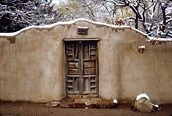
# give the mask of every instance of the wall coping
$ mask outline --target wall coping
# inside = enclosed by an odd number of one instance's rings
[[[71,20],[73,21],[59,22],[47,25],[39,26],[30,26],[22,29],[16,32],[8,33],[0,33],[0,37],[12,37],[16,36],[21,33],[28,30],[33,29],[49,29],[59,25],[69,25],[73,24],[77,22],[83,21],[91,23],[97,25],[107,26],[109,27],[118,29],[119,27],[119,29],[123,28],[127,28],[139,33],[144,36],[146,36],[149,40],[158,41],[172,42],[172,38],[157,38],[148,36],[147,34],[141,31],[130,26],[120,26],[108,24],[100,22],[97,22],[82,18],[78,18],[80,19]]]

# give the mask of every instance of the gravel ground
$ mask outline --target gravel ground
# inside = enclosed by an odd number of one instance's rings
[[[89,109],[83,108],[62,108],[58,107],[50,108],[45,107],[45,104],[39,104],[23,102],[20,103],[18,102],[13,103],[9,102],[0,102],[0,116],[172,116],[172,104],[167,104],[161,105],[161,110],[156,112],[148,113],[139,113],[141,112],[131,110],[130,105],[124,104],[126,105],[120,105],[116,108],[111,109],[95,108],[87,108]]]

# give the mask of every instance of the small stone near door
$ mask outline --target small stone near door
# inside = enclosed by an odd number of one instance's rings
[[[63,98],[60,104],[60,107],[63,108],[72,108],[73,106],[74,99],[70,98],[65,98],[64,100]]]
[[[100,98],[82,98],[80,99],[75,99],[75,101],[73,103],[73,107],[76,108],[95,108],[99,107],[98,104],[101,100]]]
[[[102,108],[114,108],[118,105],[112,101],[114,100],[103,100],[99,102],[99,107]]]
[[[44,105],[47,107],[57,107],[61,104],[60,103],[59,101],[52,101],[48,102]]]
[[[90,99],[84,98],[80,98],[82,99],[75,99],[75,101],[73,103],[73,107],[76,108],[84,108],[88,106],[88,104],[89,106],[91,102]]]
[[[102,101],[102,99],[98,98],[90,98],[91,101],[89,107],[94,108],[98,108],[99,106],[100,101]]]

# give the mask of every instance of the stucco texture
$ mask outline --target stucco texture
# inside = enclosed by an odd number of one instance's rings
[[[35,27],[26,29],[15,35],[9,36],[0,35],[0,100],[6,101],[20,101],[43,102],[54,100],[59,100],[66,97],[65,80],[65,56],[63,39],[67,38],[75,40],[76,39],[92,39],[97,38],[101,40],[98,43],[98,51],[99,73],[99,97],[106,99],[117,99],[121,102],[131,102],[139,93],[147,93],[153,102],[160,103],[172,103],[172,94],[171,90],[172,84],[171,77],[172,79],[172,43],[168,42],[161,45],[153,45],[145,40],[149,39],[141,33],[129,27],[117,27],[84,20],[78,20],[68,24],[57,24],[51,27],[45,27],[39,28]],[[77,26],[89,27],[88,35],[81,35],[77,34]],[[148,49],[143,53],[139,53],[137,48],[141,45],[145,45]]]

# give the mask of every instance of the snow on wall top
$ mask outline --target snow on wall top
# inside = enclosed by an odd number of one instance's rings
[[[137,29],[133,28],[129,26],[118,26],[104,23],[92,21],[87,19],[81,18],[77,19],[71,21],[63,22],[59,22],[52,24],[41,26],[30,26],[22,29],[16,32],[8,33],[0,33],[0,37],[5,37],[3,36],[9,37],[13,37],[19,34],[24,31],[26,31],[33,28],[42,29],[46,29],[54,27],[60,25],[67,25],[75,23],[79,21],[84,21],[95,24],[99,25],[106,26],[113,28],[129,28],[141,34],[142,35],[146,36],[149,38],[147,39],[158,41],[163,41],[172,42],[172,38],[159,38],[149,37],[148,35],[141,31]]]
[[[42,29],[40,28],[46,29],[47,28],[51,28],[55,26],[62,25],[67,25],[75,23],[79,21],[84,21],[95,24],[100,25],[111,27],[116,28],[130,28],[130,26],[117,26],[104,23],[92,21],[87,19],[81,18],[77,19],[71,21],[63,22],[59,22],[52,24],[40,26],[30,26],[22,29],[16,32],[8,33],[0,33],[0,36],[15,36],[23,31],[24,31],[34,28],[39,28]]]

